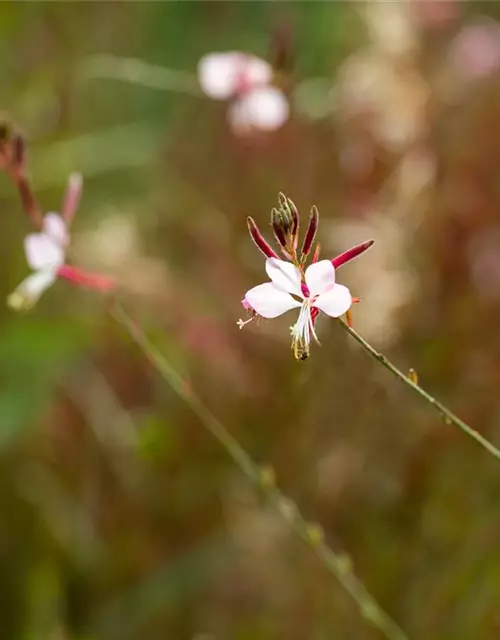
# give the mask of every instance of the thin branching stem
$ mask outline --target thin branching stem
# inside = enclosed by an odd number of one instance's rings
[[[188,405],[203,424],[225,449],[236,464],[258,491],[262,492],[268,503],[288,524],[293,531],[306,542],[329,572],[334,575],[343,587],[355,600],[364,619],[381,631],[388,640],[408,640],[408,636],[404,632],[379,605],[353,571],[349,556],[342,552],[335,552],[326,544],[320,527],[314,523],[310,523],[303,517],[294,503],[282,493],[275,483],[272,470],[259,467],[224,426],[210,411],[186,383],[170,363],[148,338],[120,304],[116,304],[111,312],[116,321],[123,327],[160,375],[180,398]]]
[[[88,78],[94,78],[113,79],[138,84],[153,89],[183,93],[201,97],[203,96],[196,77],[186,72],[169,69],[159,65],[152,64],[137,58],[128,58],[102,54],[93,56],[87,59],[83,68],[84,75]]]
[[[341,325],[365,350],[387,369],[430,404],[439,412],[446,423],[455,425],[467,435],[473,439],[497,459],[500,460],[500,450],[474,429],[457,416],[444,405],[426,391],[410,376],[406,375],[393,364],[381,353],[373,347],[354,329],[343,320],[339,319]]]

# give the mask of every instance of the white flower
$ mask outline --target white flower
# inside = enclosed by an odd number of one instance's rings
[[[286,96],[278,88],[271,86],[266,86],[251,90],[245,94],[231,105],[228,112],[228,117],[231,127],[238,133],[247,133],[253,128],[265,131],[271,131],[280,128],[287,120],[289,116],[289,105]]]
[[[56,281],[58,269],[64,265],[66,248],[69,242],[69,236],[66,223],[58,213],[49,213],[44,216],[42,232],[30,234],[24,240],[25,253],[28,264],[34,272],[26,278],[8,298],[8,303],[11,308],[17,310],[30,308],[35,304],[43,293],[47,289]]]
[[[267,84],[271,82],[273,75],[272,67],[265,61],[255,56],[239,52],[211,53],[201,59],[198,66],[198,77],[201,88],[206,95],[214,99],[223,100],[229,99],[242,91]]]
[[[254,129],[269,131],[277,129],[285,123],[289,116],[289,105],[285,93],[271,85],[273,77],[273,69],[266,61],[250,54],[234,52],[213,53],[203,57],[198,66],[198,76],[200,85],[204,93],[213,99],[222,100],[235,99],[228,111],[228,118],[230,125],[236,133],[247,133]]]
[[[347,312],[353,302],[348,288],[335,283],[335,269],[330,260],[323,260],[310,265],[304,273],[304,284],[300,270],[293,264],[274,258],[268,258],[266,262],[266,271],[272,281],[252,288],[245,294],[245,300],[256,313],[265,318],[274,318],[294,308],[300,308],[298,320],[292,328],[292,347],[297,358],[308,357],[311,335],[317,340],[314,324],[318,312],[322,311],[332,317],[338,317]]]

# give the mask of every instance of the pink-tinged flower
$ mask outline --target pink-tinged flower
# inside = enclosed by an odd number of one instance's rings
[[[66,263],[66,253],[70,243],[69,226],[76,212],[82,189],[82,175],[74,173],[70,176],[60,215],[54,212],[47,213],[43,218],[40,232],[28,234],[23,242],[27,262],[33,272],[26,278],[21,283],[8,298],[8,305],[15,310],[27,310],[34,306],[45,291],[54,284],[58,278],[63,279],[75,285],[105,292],[114,289],[116,283],[110,278],[99,274],[89,273]]]
[[[300,308],[298,320],[292,327],[292,348],[297,359],[306,359],[309,354],[311,335],[318,342],[315,330],[315,321],[320,311],[335,318],[345,314],[352,305],[353,300],[348,288],[335,282],[335,269],[330,260],[322,260],[310,265],[305,271],[304,276],[299,268],[292,264],[275,258],[267,258],[266,263],[266,272],[272,281],[254,287],[246,293],[244,301],[256,313],[265,318],[275,318],[294,308]]]
[[[271,65],[258,57],[240,52],[210,53],[202,59],[198,66],[198,76],[200,85],[204,93],[212,99],[221,100],[233,100],[228,110],[228,121],[236,133],[246,133],[254,129],[269,131],[277,129],[285,123],[289,116],[289,105],[285,94],[271,84],[274,75]]]
[[[25,238],[24,247],[27,261],[34,273],[28,276],[8,298],[8,305],[15,310],[28,309],[35,305],[44,291],[48,289],[56,281],[59,268],[64,265],[66,249],[69,243],[69,233],[65,222],[59,214],[50,212],[44,216],[42,232],[30,234]]]
[[[459,72],[468,79],[480,78],[496,72],[500,67],[500,23],[491,19],[482,18],[464,28],[453,41],[450,52],[452,63]]]

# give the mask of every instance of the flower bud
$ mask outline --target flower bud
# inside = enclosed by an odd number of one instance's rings
[[[20,134],[16,134],[12,139],[12,156],[11,160],[12,166],[12,170],[17,174],[24,173],[26,169],[26,147],[24,138]]]
[[[278,256],[275,252],[266,241],[259,230],[255,222],[251,217],[247,217],[247,223],[250,235],[253,241],[259,250],[268,258],[278,258]]]
[[[297,235],[299,223],[299,216],[298,211],[293,201],[287,198],[283,193],[279,193],[279,207],[271,210],[271,223],[276,240],[281,247],[289,251],[295,249],[297,244]]]
[[[289,212],[281,208],[279,209],[273,208],[271,212],[271,223],[276,240],[281,247],[286,248],[289,244],[289,239],[291,235],[293,227],[293,220]]]
[[[4,121],[0,121],[0,169],[6,169],[10,166],[12,154],[12,139],[13,133],[12,126],[8,122]]]
[[[310,252],[312,246],[317,232],[319,220],[319,213],[317,207],[313,206],[311,210],[308,226],[304,239],[302,250],[302,256],[307,256]]]
[[[278,72],[290,72],[294,66],[295,52],[295,46],[292,29],[290,24],[286,22],[281,22],[274,30],[270,44],[269,59],[274,69]]]
[[[374,244],[374,240],[369,240],[358,245],[348,250],[336,257],[331,260],[334,267],[337,268],[341,266],[347,262],[355,258],[370,248]]]

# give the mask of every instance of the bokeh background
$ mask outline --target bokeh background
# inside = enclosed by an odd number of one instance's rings
[[[79,169],[85,177],[84,197],[74,226],[73,249],[77,264],[114,275],[123,286],[125,306],[201,398],[258,463],[272,464],[280,487],[296,501],[306,518],[320,522],[333,549],[350,555],[359,578],[414,640],[486,640],[500,635],[500,467],[487,453],[452,427],[363,352],[335,322],[322,317],[318,329],[322,343],[307,362],[295,362],[290,351],[289,317],[237,329],[243,292],[264,280],[263,260],[247,236],[245,218],[251,214],[265,231],[279,190],[294,200],[305,218],[314,203],[321,213],[319,237],[325,257],[371,237],[377,241],[371,252],[341,270],[341,278],[363,302],[353,310],[355,327],[405,371],[414,366],[422,384],[492,441],[500,444],[500,233],[498,168],[500,164],[500,3],[414,0],[406,2],[214,2],[0,3],[0,107],[27,135],[32,182],[46,211],[58,208],[69,172]],[[352,600],[252,489],[224,450],[156,372],[109,314],[106,299],[60,283],[48,292],[30,315],[1,310],[0,357],[0,638],[8,640],[371,640],[381,636],[364,622]],[[201,96],[196,81],[197,63],[206,53],[230,49],[249,51],[272,61],[292,106],[292,118],[277,132],[238,135],[227,126],[227,104]],[[21,243],[30,227],[11,182],[1,174],[1,289],[5,298],[28,272]]]

